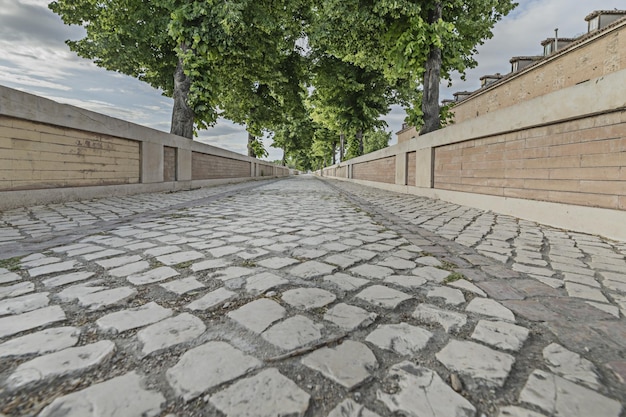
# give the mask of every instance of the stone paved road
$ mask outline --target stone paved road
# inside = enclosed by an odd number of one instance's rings
[[[445,417],[626,416],[626,245],[447,203],[304,176],[285,180],[221,186],[186,192],[105,199],[0,212],[0,394],[0,416],[384,416],[395,415]]]

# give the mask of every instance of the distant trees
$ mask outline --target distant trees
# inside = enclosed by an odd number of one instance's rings
[[[221,116],[246,126],[249,134],[249,155],[256,156],[267,154],[259,138],[265,135],[273,136],[274,146],[284,150],[283,160],[309,167],[335,156],[339,148],[341,157],[359,155],[371,149],[367,138],[385,125],[380,118],[388,112],[392,104],[401,104],[407,111],[407,121],[427,133],[440,127],[439,79],[449,79],[452,71],[463,72],[477,63],[473,58],[477,46],[490,37],[493,25],[517,5],[509,0],[256,0],[55,0],[48,6],[67,23],[84,26],[87,34],[84,39],[66,42],[72,50],[102,67],[138,78],[174,98],[171,132],[191,139],[195,130],[210,127]],[[374,140],[377,147],[385,141]]]
[[[381,72],[360,67],[340,60],[332,56],[324,55],[316,60],[312,82],[315,87],[310,98],[312,119],[329,130],[340,133],[346,142],[353,144],[350,148],[354,154],[359,155],[363,154],[363,133],[372,129],[386,126],[385,122],[379,117],[389,112],[390,106],[394,101],[393,88],[384,78]]]

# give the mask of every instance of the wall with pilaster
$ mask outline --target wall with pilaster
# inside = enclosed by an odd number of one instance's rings
[[[288,169],[232,152],[128,122],[5,87],[0,85],[0,210],[21,206],[134,193],[179,190],[219,183],[291,175]]]
[[[626,103],[626,69],[612,73],[479,116],[414,139],[341,163],[352,174],[348,180],[385,189],[425,196],[494,211],[555,226],[622,239],[626,239]],[[323,169],[323,176],[346,179],[335,175],[336,166]],[[389,172],[392,160],[395,169],[392,182]]]

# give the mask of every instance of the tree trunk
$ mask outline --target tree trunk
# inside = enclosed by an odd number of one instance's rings
[[[340,136],[340,144],[339,159],[341,163],[344,159],[345,149],[345,137],[344,133],[341,133]]]
[[[430,47],[429,55],[425,64],[425,70],[423,82],[423,89],[422,108],[424,124],[419,134],[424,134],[440,129],[439,100],[439,86],[442,61],[441,50],[433,44]],[[442,5],[440,0],[435,3],[434,9],[429,12],[428,23],[432,25],[442,17]]]
[[[191,82],[190,78],[184,74],[182,58],[179,58],[174,75],[174,89],[173,93],[174,103],[172,114],[170,133],[190,139],[193,139],[194,115],[193,110],[189,107],[188,100]]]
[[[283,154],[282,158],[281,163],[282,166],[286,166],[286,149],[283,149]]]
[[[254,149],[252,145],[255,140],[255,136],[248,132],[248,139],[247,146],[248,156],[255,158],[256,158],[256,155]]]
[[[335,165],[336,163],[336,148],[337,146],[336,139],[332,141],[332,165]]]
[[[363,137],[363,133],[362,130],[358,130],[356,134],[356,138],[358,143],[358,156],[363,155],[364,151]]]

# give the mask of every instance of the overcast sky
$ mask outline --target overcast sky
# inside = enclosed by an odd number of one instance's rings
[[[61,102],[70,104],[168,132],[173,101],[148,85],[130,77],[99,68],[89,61],[75,56],[63,42],[67,39],[80,39],[85,32],[79,27],[65,26],[59,17],[47,8],[48,0],[0,0],[0,84]],[[452,93],[464,90],[473,91],[480,86],[479,78],[484,75],[498,73],[507,74],[510,70],[509,59],[513,56],[538,55],[542,53],[541,41],[554,35],[554,29],[559,28],[559,37],[574,37],[587,32],[584,17],[594,10],[626,9],[626,0],[518,0],[519,7],[495,26],[493,38],[479,48],[478,67],[467,72],[465,83],[455,76],[452,88],[442,84],[441,99],[452,98]],[[247,136],[244,127],[221,120],[216,126],[206,131],[201,131],[199,140],[236,152],[245,154]],[[395,107],[385,118],[389,131],[396,132],[401,128],[404,112]],[[270,160],[280,159],[283,152],[270,147],[266,142]],[[394,133],[392,143],[396,141]]]

